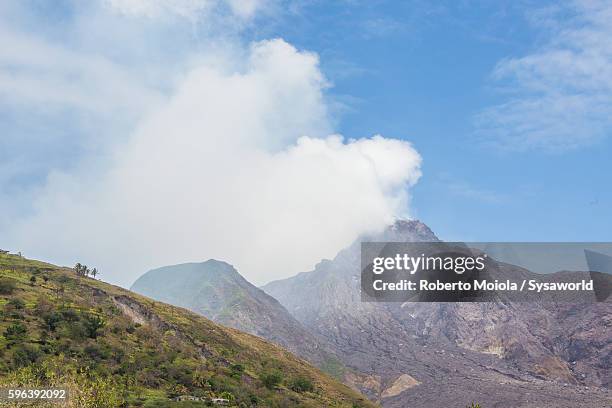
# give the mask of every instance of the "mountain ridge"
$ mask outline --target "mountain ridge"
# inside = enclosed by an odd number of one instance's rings
[[[136,280],[131,289],[136,292],[158,300],[177,305],[202,315],[218,323],[265,338],[287,349],[335,375],[344,368],[333,352],[327,348],[323,339],[317,338],[310,333],[274,298],[250,283],[229,263],[212,259],[198,263],[187,263],[156,268],[144,274]]]

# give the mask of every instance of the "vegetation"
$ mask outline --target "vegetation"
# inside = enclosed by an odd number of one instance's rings
[[[374,407],[371,402],[286,351],[259,338],[217,325],[199,315],[149,299],[91,278],[94,271],[82,265],[78,268],[62,268],[10,254],[0,254],[0,386],[45,387],[61,385],[69,389],[71,407],[194,407],[209,406],[212,398],[225,398],[235,407]],[[173,401],[177,397],[186,395],[196,397],[199,401]]]
[[[271,371],[273,372],[264,373],[261,377],[264,386],[269,389],[273,389],[277,387],[282,382],[283,378],[282,374],[278,371]]]
[[[6,278],[0,278],[0,295],[11,295],[15,288],[15,284],[13,280]]]
[[[472,402],[470,406],[469,404],[466,408],[482,408],[481,405],[476,403]]]
[[[95,279],[96,277],[99,273],[97,269],[98,268],[89,269],[88,266],[77,263],[73,268],[77,276],[82,277],[91,277]]]
[[[314,386],[311,381],[307,378],[301,377],[297,377],[292,380],[290,387],[293,391],[300,392],[310,392],[314,391]]]

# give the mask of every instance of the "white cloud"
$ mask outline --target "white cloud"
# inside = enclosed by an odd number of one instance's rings
[[[253,17],[258,9],[261,9],[263,4],[263,0],[228,0],[229,5],[234,14],[240,17],[248,19]]]
[[[7,1],[0,3],[0,111],[2,115],[2,132],[0,136],[0,231],[20,216],[31,212],[36,190],[40,188],[49,173],[60,171],[72,171],[81,162],[91,168],[100,166],[104,156],[112,150],[116,143],[124,142],[128,131],[146,112],[162,103],[177,71],[173,58],[181,53],[163,54],[167,61],[163,66],[150,63],[160,56],[147,50],[147,42],[158,37],[147,35],[154,34],[176,40],[169,30],[161,30],[122,19],[91,2],[87,8],[65,11],[61,18],[47,15],[52,6],[38,5],[34,8],[29,1]]]
[[[132,16],[142,16],[150,18],[158,18],[167,16],[168,13],[177,15],[183,17],[194,18],[212,5],[214,0],[105,0],[111,8],[120,13]]]
[[[612,3],[608,1],[586,0],[570,2],[568,6],[544,10],[532,15],[533,22],[546,30],[547,41],[532,53],[520,58],[508,58],[499,62],[493,73],[493,78],[501,83],[507,79],[508,100],[503,103],[484,110],[477,118],[479,133],[489,142],[514,150],[536,149],[557,150],[571,149],[595,143],[612,132],[612,30]]]
[[[204,18],[215,12],[219,13],[228,12],[235,17],[246,20],[251,19],[259,9],[264,8],[266,1],[262,0],[105,0],[108,5],[117,12],[127,15],[132,16],[152,18],[165,18],[169,16],[175,16],[184,18],[194,21]]]
[[[105,57],[95,53],[84,54],[48,42],[34,36],[0,28],[0,98],[8,100],[13,104],[52,107],[75,107],[82,111],[110,116],[120,114],[137,115],[155,103],[160,97],[159,92],[135,80],[135,73]]]
[[[345,140],[340,136],[327,136],[332,131],[324,91],[327,85],[315,54],[299,51],[281,39],[254,43],[245,50],[205,56],[184,75],[163,103],[143,117],[128,138],[114,145],[112,156],[103,170],[83,166],[72,172],[52,172],[42,192],[37,192],[33,214],[12,221],[2,233],[3,239],[28,255],[66,264],[81,261],[101,268],[103,278],[126,286],[147,269],[171,263],[218,258],[234,264],[252,282],[261,283],[308,269],[322,257],[330,257],[361,233],[381,228],[398,215],[406,215],[409,199],[408,188],[420,178],[420,157],[408,142],[375,136],[367,139]]]

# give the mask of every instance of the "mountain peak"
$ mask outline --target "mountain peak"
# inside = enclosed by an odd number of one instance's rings
[[[200,262],[201,265],[216,265],[226,267],[228,267],[235,270],[235,267],[232,265],[224,261],[215,259],[214,258],[210,258],[210,259]]]
[[[278,301],[250,283],[231,265],[222,261],[210,259],[204,262],[165,266],[145,273],[132,286],[133,291],[160,301],[183,307],[206,317],[218,323],[265,338],[283,347],[318,364],[336,359],[323,345],[322,341],[309,334],[302,326]]]
[[[415,219],[397,219],[394,223],[388,226],[383,232],[379,240],[384,241],[407,242],[430,241],[439,241],[439,240],[432,230],[424,223]]]
[[[388,228],[399,231],[404,230],[412,230],[423,227],[429,229],[424,223],[419,220],[413,219],[407,219],[399,218],[395,220],[393,224],[388,227]]]

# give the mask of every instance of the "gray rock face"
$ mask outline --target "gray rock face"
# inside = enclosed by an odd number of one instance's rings
[[[341,365],[332,351],[325,347],[325,341],[310,334],[278,301],[250,283],[239,274],[233,266],[217,260],[209,260],[201,263],[189,263],[164,267],[152,270],[144,274],[132,285],[131,290],[160,301],[182,307],[203,315],[218,323],[265,338],[322,367]]]
[[[465,406],[474,400],[484,406],[541,407],[610,407],[610,363],[612,352],[612,308],[610,303],[582,303],[575,301],[551,303],[513,302],[503,299],[493,303],[365,303],[360,301],[360,249],[357,241],[330,261],[322,261],[313,270],[288,279],[269,283],[262,288],[282,303],[290,313],[315,335],[326,340],[349,369],[344,374],[345,381],[386,407],[420,407]],[[363,239],[375,241],[436,241],[436,237],[427,226],[417,221],[398,221],[378,236]],[[506,274],[531,274],[508,264]],[[562,273],[550,279],[565,279]]]

